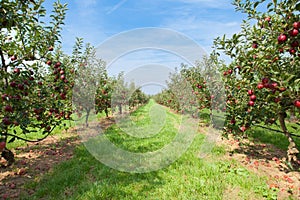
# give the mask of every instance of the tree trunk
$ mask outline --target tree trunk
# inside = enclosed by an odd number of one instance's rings
[[[85,122],[86,123],[86,127],[90,126],[88,124],[89,113],[90,115],[90,109],[85,110],[87,111]]]
[[[119,104],[119,114],[122,114],[122,106],[123,105]]]
[[[108,115],[108,109],[106,107],[105,110],[104,109],[106,116],[106,118],[110,117]]]
[[[14,155],[9,149],[5,148],[2,152],[1,156],[6,160],[8,164],[6,165],[9,166],[11,165],[15,162]]]
[[[297,155],[299,152],[293,139],[288,131],[285,123],[286,113],[279,113],[279,119],[280,125],[286,137],[288,138],[289,144],[287,152],[288,163],[289,161],[290,163],[294,161],[295,163],[297,160]]]

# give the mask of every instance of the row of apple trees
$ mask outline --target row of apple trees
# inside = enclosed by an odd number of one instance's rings
[[[188,80],[192,91],[196,97],[196,101],[192,100],[188,102],[191,107],[187,109],[201,109],[206,108],[216,110],[220,109],[225,111],[225,117],[224,134],[230,133],[237,135],[244,135],[254,126],[258,126],[284,134],[289,142],[287,154],[287,158],[288,163],[296,163],[299,151],[294,141],[295,133],[299,133],[300,105],[300,17],[300,4],[297,0],[265,1],[235,0],[233,3],[237,10],[247,14],[248,18],[242,22],[240,32],[235,34],[231,37],[219,37],[214,42],[215,52],[209,57],[210,62],[205,62],[195,67],[184,68],[183,66],[177,76],[184,77]],[[183,97],[180,91],[172,89],[181,83],[179,78],[173,75],[167,89],[155,97],[157,102],[169,106],[177,111],[181,111],[188,108],[179,100]],[[230,65],[220,61],[220,55],[226,55],[230,57]],[[220,83],[218,78],[221,72],[223,85]],[[217,76],[207,75],[208,71],[218,75]],[[203,67],[208,69],[206,74],[203,70]],[[286,124],[289,120],[289,131]]]
[[[111,109],[111,96],[118,81],[118,78],[108,77],[104,61],[96,58],[95,53],[95,48],[88,44],[84,46],[81,38],[76,40],[72,55],[67,55],[61,50],[60,43],[61,38],[60,34],[63,26],[67,8],[67,4],[62,4],[58,1],[53,4],[53,11],[49,14],[43,6],[43,1],[3,0],[0,4],[0,79],[0,93],[1,97],[0,106],[0,151],[3,158],[7,160],[9,165],[14,162],[14,156],[12,152],[6,148],[6,144],[18,140],[23,140],[29,142],[35,142],[45,139],[56,127],[65,125],[66,120],[73,120],[74,114],[81,118],[82,113],[88,114],[93,108],[95,112],[105,112],[107,117]],[[141,90],[137,89],[130,99],[131,107],[145,102],[146,95],[141,95]],[[84,98],[83,104],[78,103],[72,104],[72,103]],[[90,87],[95,88],[94,93],[88,94]],[[94,105],[92,109],[90,105]]]
[[[226,131],[233,133],[245,132],[253,126],[258,125],[268,125],[273,124],[281,128],[281,132],[287,137],[289,144],[287,154],[288,162],[296,162],[298,151],[291,132],[300,133],[299,127],[294,125],[299,124],[300,110],[300,33],[300,17],[299,13],[300,9],[300,4],[297,0],[267,1],[234,0],[234,4],[237,10],[247,14],[249,18],[242,23],[240,32],[235,34],[230,38],[223,37],[215,40],[216,47],[231,58],[232,62],[227,66],[222,68],[224,75],[224,80],[227,87],[226,93],[227,93]],[[288,130],[286,124],[287,118],[292,118],[294,123],[293,130]],[[257,10],[263,10],[266,12],[260,12]]]

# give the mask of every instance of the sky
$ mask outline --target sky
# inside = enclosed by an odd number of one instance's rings
[[[132,71],[138,72],[137,76],[157,76],[160,66],[173,69],[180,66],[180,63],[195,63],[194,56],[200,60],[202,56],[211,52],[214,38],[225,35],[229,36],[239,31],[242,20],[247,17],[243,14],[236,12],[230,0],[71,0],[61,0],[62,3],[68,3],[68,9],[65,22],[62,33],[62,44],[63,50],[67,53],[71,53],[76,37],[82,37],[85,43],[90,43],[100,50],[98,56],[105,61],[109,60],[108,64],[108,70],[111,75],[115,75],[122,71],[126,74],[131,73],[128,77],[132,77]],[[44,4],[47,10],[51,10],[52,6],[53,0],[46,0]],[[135,68],[147,66],[149,70],[135,70]],[[152,74],[149,66],[155,66]],[[194,54],[188,58],[183,55]],[[166,86],[159,83],[162,88]]]

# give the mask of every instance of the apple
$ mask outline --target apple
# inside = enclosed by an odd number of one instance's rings
[[[262,78],[262,83],[265,84],[269,83],[269,79],[265,77],[266,78]]]
[[[18,84],[18,89],[20,90],[24,90],[24,85],[22,84]]]
[[[61,75],[65,73],[64,70],[60,70],[60,73]]]
[[[13,108],[9,105],[6,105],[4,108],[5,111],[8,112],[13,112]]]
[[[54,50],[53,46],[51,46],[47,49],[50,51],[53,51]]]
[[[272,88],[277,88],[278,86],[279,85],[275,82],[271,83],[271,85]]]
[[[285,87],[281,87],[280,86],[279,91],[283,92],[287,89]]]
[[[254,102],[256,100],[256,96],[255,95],[251,95],[250,98],[250,100]]]
[[[295,48],[290,48],[289,51],[290,54],[295,54],[296,52]]]
[[[256,49],[258,46],[258,44],[254,42],[252,45],[252,48]]]
[[[296,29],[300,29],[300,22],[294,22],[293,25],[294,28]]]
[[[11,124],[11,122],[9,118],[8,117],[4,117],[2,120],[2,123],[7,126]]]
[[[250,100],[248,103],[249,106],[254,106],[255,102],[254,104],[254,101]]]
[[[60,93],[60,96],[62,100],[65,100],[66,98],[66,94],[62,93]]]
[[[17,74],[21,73],[20,72],[20,69],[19,68],[15,68],[13,72]]]
[[[11,81],[13,82],[10,82],[10,86],[12,87],[16,87],[17,85],[15,81]]]
[[[63,80],[65,79],[65,76],[63,75],[62,74],[60,78]]]
[[[298,35],[299,31],[296,29],[294,29],[289,32],[290,36],[295,37]]]
[[[271,16],[270,18],[269,16],[265,18],[265,21],[270,22],[271,20]]]
[[[6,142],[5,141],[1,141],[0,144],[0,149],[4,149],[6,146]]]
[[[299,42],[295,40],[295,42],[294,40],[291,44],[291,47],[295,48],[299,46]]]
[[[280,98],[278,97],[274,99],[275,104],[276,103],[280,102]]]
[[[247,128],[245,126],[241,126],[243,127],[240,127],[240,130],[243,132],[245,132]]]
[[[61,63],[60,62],[56,62],[56,65],[55,63],[54,68],[57,68],[61,66]]]
[[[284,53],[284,49],[283,48],[279,48],[279,50],[277,50],[281,53]]]
[[[47,65],[51,65],[52,63],[51,59],[50,61],[49,59],[46,63]]]
[[[260,83],[258,83],[257,88],[259,89],[263,89],[264,88],[264,84]]]
[[[283,34],[280,34],[278,37],[278,42],[280,43],[284,43],[287,39],[287,35]]]
[[[232,74],[233,71],[230,69],[228,70],[228,74]]]
[[[230,124],[234,125],[236,122],[236,120],[235,119],[231,119]]]
[[[16,57],[18,56],[14,55],[10,57],[11,61],[14,61],[18,58]]]
[[[3,101],[8,100],[8,98],[9,98],[7,94],[4,94],[3,93],[2,98]]]
[[[254,94],[253,90],[248,90],[248,95],[253,95]]]
[[[294,103],[294,105],[298,108],[300,108],[300,100],[296,100]]]

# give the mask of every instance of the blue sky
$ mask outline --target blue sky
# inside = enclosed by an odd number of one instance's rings
[[[213,43],[213,39],[224,34],[229,36],[240,30],[241,21],[247,17],[243,14],[235,12],[235,8],[231,4],[231,0],[72,0],[74,1],[61,0],[62,3],[68,3],[68,9],[64,29],[62,33],[62,45],[65,52],[70,53],[76,37],[83,37],[85,42],[88,42],[97,47],[105,41],[117,34],[134,29],[148,27],[166,28],[175,31],[188,37],[193,40],[209,54]],[[183,60],[168,53],[155,50],[151,51],[146,50],[133,54],[128,53],[128,56],[120,56],[119,60],[109,67],[110,74],[115,74],[120,71],[128,72],[138,66],[156,63],[160,65],[162,64],[171,67],[178,67]],[[45,0],[45,6],[50,11],[53,0]],[[132,62],[133,58],[140,62]],[[171,39],[169,43],[175,43]],[[114,49],[109,50],[114,52]]]

